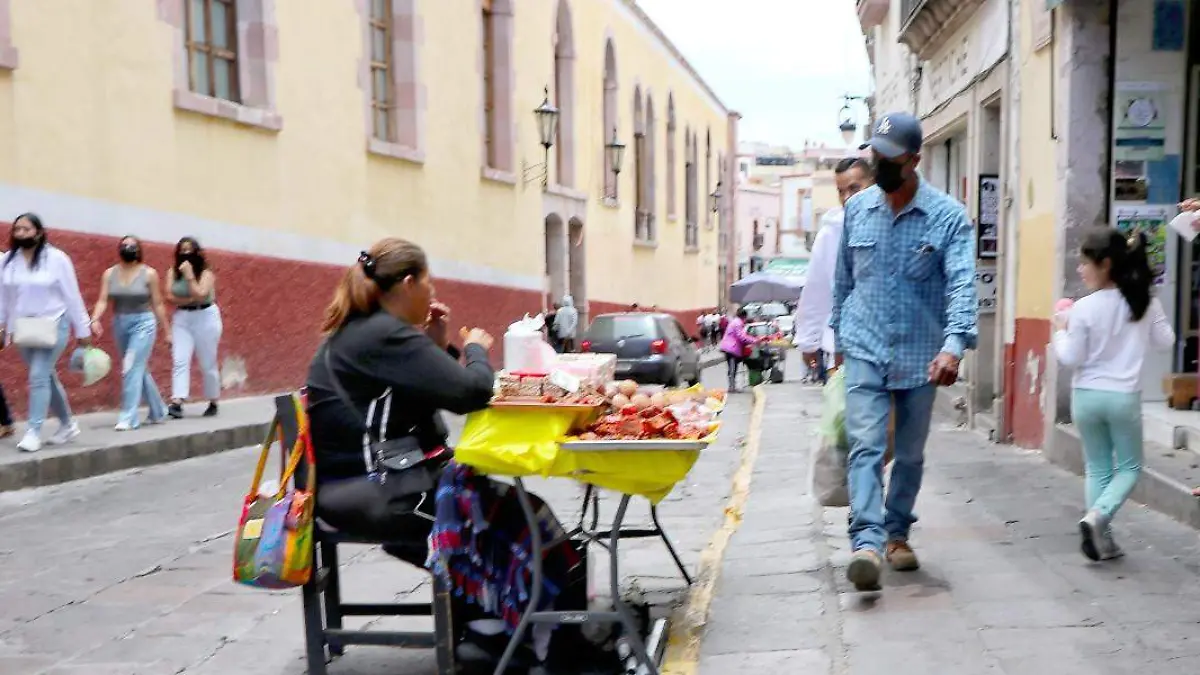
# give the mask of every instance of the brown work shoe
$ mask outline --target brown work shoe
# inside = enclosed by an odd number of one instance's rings
[[[892,540],[887,543],[886,554],[887,560],[894,570],[904,572],[918,570],[920,566],[919,561],[915,553],[906,540]]]
[[[875,591],[880,589],[879,580],[881,573],[882,562],[878,553],[873,550],[864,548],[854,552],[847,570],[847,578],[855,587],[857,591]]]

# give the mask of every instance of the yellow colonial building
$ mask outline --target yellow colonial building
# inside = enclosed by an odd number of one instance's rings
[[[718,234],[731,200],[710,197],[728,177],[737,120],[633,0],[0,0],[0,213],[7,221],[26,210],[40,213],[55,240],[73,255],[88,296],[124,233],[166,245],[192,234],[214,253],[226,326],[226,351],[245,361],[250,388],[275,386],[280,337],[263,328],[285,321],[299,329],[294,351],[301,352],[339,269],[354,262],[359,250],[384,235],[400,235],[422,244],[431,256],[440,296],[454,304],[457,318],[495,329],[568,293],[594,313],[635,302],[687,315],[716,305],[725,255]],[[165,247],[150,256],[165,263]]]

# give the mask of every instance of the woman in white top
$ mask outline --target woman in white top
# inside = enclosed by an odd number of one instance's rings
[[[55,372],[56,363],[69,343],[72,333],[85,346],[91,343],[90,320],[80,292],[73,263],[66,253],[48,244],[44,227],[37,215],[29,213],[15,218],[10,235],[11,250],[4,258],[0,272],[0,343],[17,345],[29,371],[29,408],[27,430],[18,447],[21,451],[34,452],[42,448],[41,430],[47,413],[51,408],[60,421],[60,429],[48,440],[52,444],[65,444],[81,433],[73,418],[66,393]]]
[[[1083,553],[1092,560],[1107,560],[1123,555],[1111,536],[1110,522],[1132,491],[1140,476],[1143,454],[1140,382],[1145,354],[1151,349],[1163,350],[1173,346],[1176,337],[1159,301],[1150,295],[1154,277],[1147,260],[1145,236],[1139,232],[1128,238],[1113,228],[1100,228],[1088,233],[1082,241],[1078,273],[1091,293],[1055,317],[1054,349],[1059,362],[1073,369],[1072,417],[1082,439],[1085,458],[1087,515],[1079,522]]]

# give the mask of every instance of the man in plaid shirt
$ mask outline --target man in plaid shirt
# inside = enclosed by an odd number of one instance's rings
[[[845,366],[847,436],[851,446],[848,471],[852,518],[849,530],[853,551],[847,577],[860,590],[877,590],[884,556],[896,571],[915,571],[920,564],[908,541],[914,506],[922,481],[924,447],[929,431],[937,387],[955,384],[964,350],[975,348],[977,337],[977,309],[974,230],[962,204],[923,181],[917,172],[923,136],[918,119],[903,112],[881,116],[869,141],[861,148],[873,150],[877,185],[859,193],[846,203],[844,231],[839,251],[830,324],[835,333],[837,351]],[[896,418],[893,467],[886,501],[883,494],[882,475],[889,417],[893,404]]]

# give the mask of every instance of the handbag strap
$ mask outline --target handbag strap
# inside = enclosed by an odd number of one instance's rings
[[[270,449],[273,444],[278,432],[279,423],[276,417],[269,426],[266,436],[262,444],[259,460],[254,474],[248,495],[252,496],[257,495],[263,476],[270,452]]]

